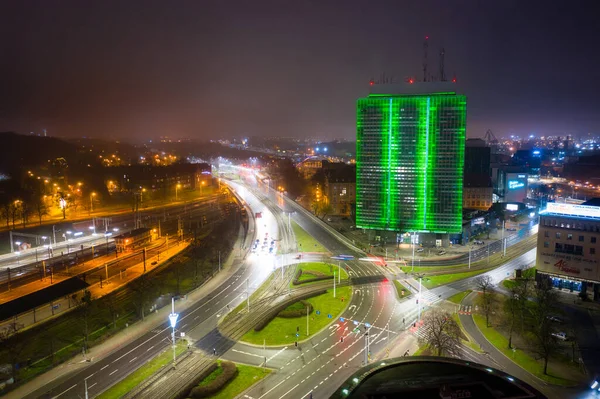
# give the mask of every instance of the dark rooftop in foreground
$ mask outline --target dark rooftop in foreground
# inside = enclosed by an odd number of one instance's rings
[[[516,398],[544,398],[546,397],[527,384],[501,371],[484,366],[479,364],[458,359],[435,357],[402,357],[376,362],[360,369],[339,387],[330,398],[371,399],[398,398],[439,399],[464,397],[465,398],[501,398],[505,399]]]

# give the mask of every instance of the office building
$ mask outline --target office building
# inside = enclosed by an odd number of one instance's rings
[[[490,176],[491,171],[490,167],[491,163],[491,149],[486,144],[484,140],[475,138],[477,139],[466,139],[464,171],[465,175]]]
[[[455,85],[447,82],[422,83],[395,85],[375,85],[368,97],[359,99],[357,103],[357,138],[356,227],[384,231],[425,233],[424,237],[440,246],[440,240],[447,239],[447,233],[461,233],[463,194],[463,176],[466,122],[466,96],[454,93]]]
[[[537,265],[536,277],[539,281],[545,279],[549,280],[554,287],[574,291],[593,296],[594,300],[599,300],[600,270],[600,207],[597,202],[589,201],[581,205],[562,203],[548,203],[546,209],[540,212],[537,252]]]

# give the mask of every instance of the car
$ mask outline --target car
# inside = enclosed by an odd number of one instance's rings
[[[506,228],[507,231],[515,232],[518,230],[515,228]]]
[[[551,335],[556,338],[563,341],[567,341],[569,339],[566,334],[567,333],[561,332],[554,332],[556,333],[552,333]]]
[[[327,221],[330,222],[333,220],[331,218],[327,218]]]
[[[444,250],[440,251],[438,253],[439,256],[447,254],[446,253],[446,251]]]
[[[260,241],[260,239],[256,239],[256,241],[254,242],[259,243]]]
[[[275,242],[273,239],[271,242],[271,245],[274,245],[275,243]]]
[[[424,252],[424,248],[419,248],[415,251],[419,253]]]
[[[552,322],[558,323],[562,323],[563,321],[562,319],[556,316],[547,316],[547,319]]]
[[[269,248],[269,253],[272,253],[274,248],[272,247]]]
[[[480,240],[476,240],[473,242],[477,245],[484,245],[484,241]]]
[[[299,254],[294,258],[296,259],[300,259],[303,257],[301,256],[303,255]]]

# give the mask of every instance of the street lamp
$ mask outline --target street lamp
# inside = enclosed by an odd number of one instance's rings
[[[168,315],[169,319],[172,330],[172,337],[173,359],[173,366],[175,369],[176,361],[176,348],[175,333],[175,329],[178,318],[179,315],[174,311],[174,298],[172,298],[172,312]]]
[[[204,180],[202,180],[200,186],[200,194],[202,197],[203,193],[203,186],[207,185],[206,184],[206,181]]]
[[[97,196],[95,192],[91,192],[90,195],[90,213],[94,212],[93,211],[93,197]]]
[[[176,202],[178,199],[178,190],[181,186],[181,184],[176,184]]]

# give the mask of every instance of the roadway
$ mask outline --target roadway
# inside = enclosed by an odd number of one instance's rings
[[[85,368],[53,382],[24,396],[28,398],[77,398],[84,397],[84,380],[87,380],[88,394],[93,398],[135,370],[170,346],[171,329],[167,320],[168,308],[163,322],[151,327],[148,331],[107,356],[92,362]],[[252,292],[264,282],[271,272],[273,263],[272,256],[262,254],[246,258],[238,269],[233,272],[219,273],[212,284],[207,285],[211,290],[201,289],[191,295],[185,301],[176,303],[176,309],[180,314],[177,333],[194,331],[200,324],[208,331],[216,330],[216,322],[227,313],[227,308],[233,309],[239,304],[246,300],[246,295]],[[279,237],[279,229],[274,215],[264,210],[263,217],[255,227],[256,237],[262,237],[266,234],[272,237]],[[251,209],[263,209],[263,205],[249,192],[240,191],[239,193]]]

